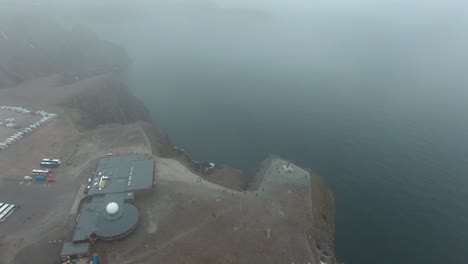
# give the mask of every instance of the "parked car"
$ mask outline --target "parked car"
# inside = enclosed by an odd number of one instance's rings
[[[29,181],[33,179],[33,177],[31,176],[24,176],[24,180],[25,180]]]
[[[48,177],[47,180],[47,182],[51,183],[56,182],[56,179],[51,177]]]
[[[39,175],[35,176],[36,181],[45,181],[46,177],[45,175]]]

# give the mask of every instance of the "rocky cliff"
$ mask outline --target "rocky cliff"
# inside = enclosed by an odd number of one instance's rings
[[[113,123],[127,124],[139,121],[151,122],[151,118],[147,110],[144,106],[129,90],[125,84],[115,78],[109,77],[96,82],[96,88],[87,90],[77,94],[67,100],[63,105],[78,110],[81,114],[76,122],[82,130],[86,130],[93,129],[102,124]]]
[[[105,74],[88,80],[77,82],[72,85],[67,85],[63,87],[64,90],[69,89],[78,90],[57,104],[70,110],[69,114],[78,130],[82,132],[90,131],[104,125],[117,124],[123,125],[134,124],[141,127],[145,133],[152,146],[153,153],[159,156],[174,156],[174,149],[167,136],[160,131],[152,121],[150,114],[142,102],[134,96],[125,84],[118,77],[113,74]]]

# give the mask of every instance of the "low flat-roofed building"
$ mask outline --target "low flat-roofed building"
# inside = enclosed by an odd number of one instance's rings
[[[124,237],[131,233],[137,226],[139,221],[139,213],[137,208],[132,204],[127,202],[135,199],[135,191],[147,190],[153,187],[154,170],[155,162],[151,156],[135,154],[135,155],[108,156],[100,160],[95,175],[90,179],[88,195],[92,199],[81,203],[77,224],[73,233],[72,242],[66,242],[62,251],[61,258],[67,260],[74,260],[83,257],[88,257],[90,246],[95,240],[116,240]]]
[[[120,155],[118,156],[111,156],[101,159],[97,168],[95,176],[90,184],[90,188],[88,195],[93,195],[113,193],[128,192],[142,190],[151,188],[153,184],[155,160],[150,156],[146,155]]]

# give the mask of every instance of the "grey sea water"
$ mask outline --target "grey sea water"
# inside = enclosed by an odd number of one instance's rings
[[[134,62],[125,75],[131,88],[150,110],[154,119],[176,144],[186,149],[192,158],[230,164],[247,172],[254,172],[259,161],[268,153],[279,155],[311,168],[323,176],[334,193],[336,200],[336,253],[339,260],[348,263],[465,263],[468,240],[468,130],[467,77],[468,55],[466,51],[466,21],[441,11],[439,16],[432,16],[419,12],[413,18],[410,11],[394,17],[347,15],[336,17],[311,19],[309,25],[303,21],[294,21],[294,25],[267,16],[258,20],[258,14],[217,13],[210,9],[208,13],[183,10],[163,11],[154,16],[101,26],[100,34],[126,48]]]

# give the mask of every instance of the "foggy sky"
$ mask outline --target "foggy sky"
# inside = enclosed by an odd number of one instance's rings
[[[389,0],[380,1],[364,0],[345,1],[341,0],[321,0],[317,1],[297,0],[237,0],[210,0],[109,1],[48,0],[26,1],[14,1],[2,0],[2,6],[21,6],[21,9],[39,13],[43,12],[56,19],[66,26],[85,25],[92,28],[119,27],[121,23],[148,17],[147,27],[122,28],[123,36],[117,36],[132,57],[144,57],[136,47],[144,48],[145,56],[163,53],[181,56],[195,56],[223,60],[257,60],[279,67],[308,69],[312,71],[326,71],[333,76],[352,82],[361,80],[363,75],[382,74],[392,68],[400,73],[396,78],[386,75],[390,82],[395,82],[394,90],[404,90],[409,95],[421,92],[410,88],[419,87],[435,92],[442,86],[460,95],[468,95],[461,89],[454,89],[468,83],[464,72],[468,65],[468,53],[465,48],[468,44],[468,19],[465,15],[468,5],[462,1],[425,1]],[[113,31],[108,37],[116,38]]]

